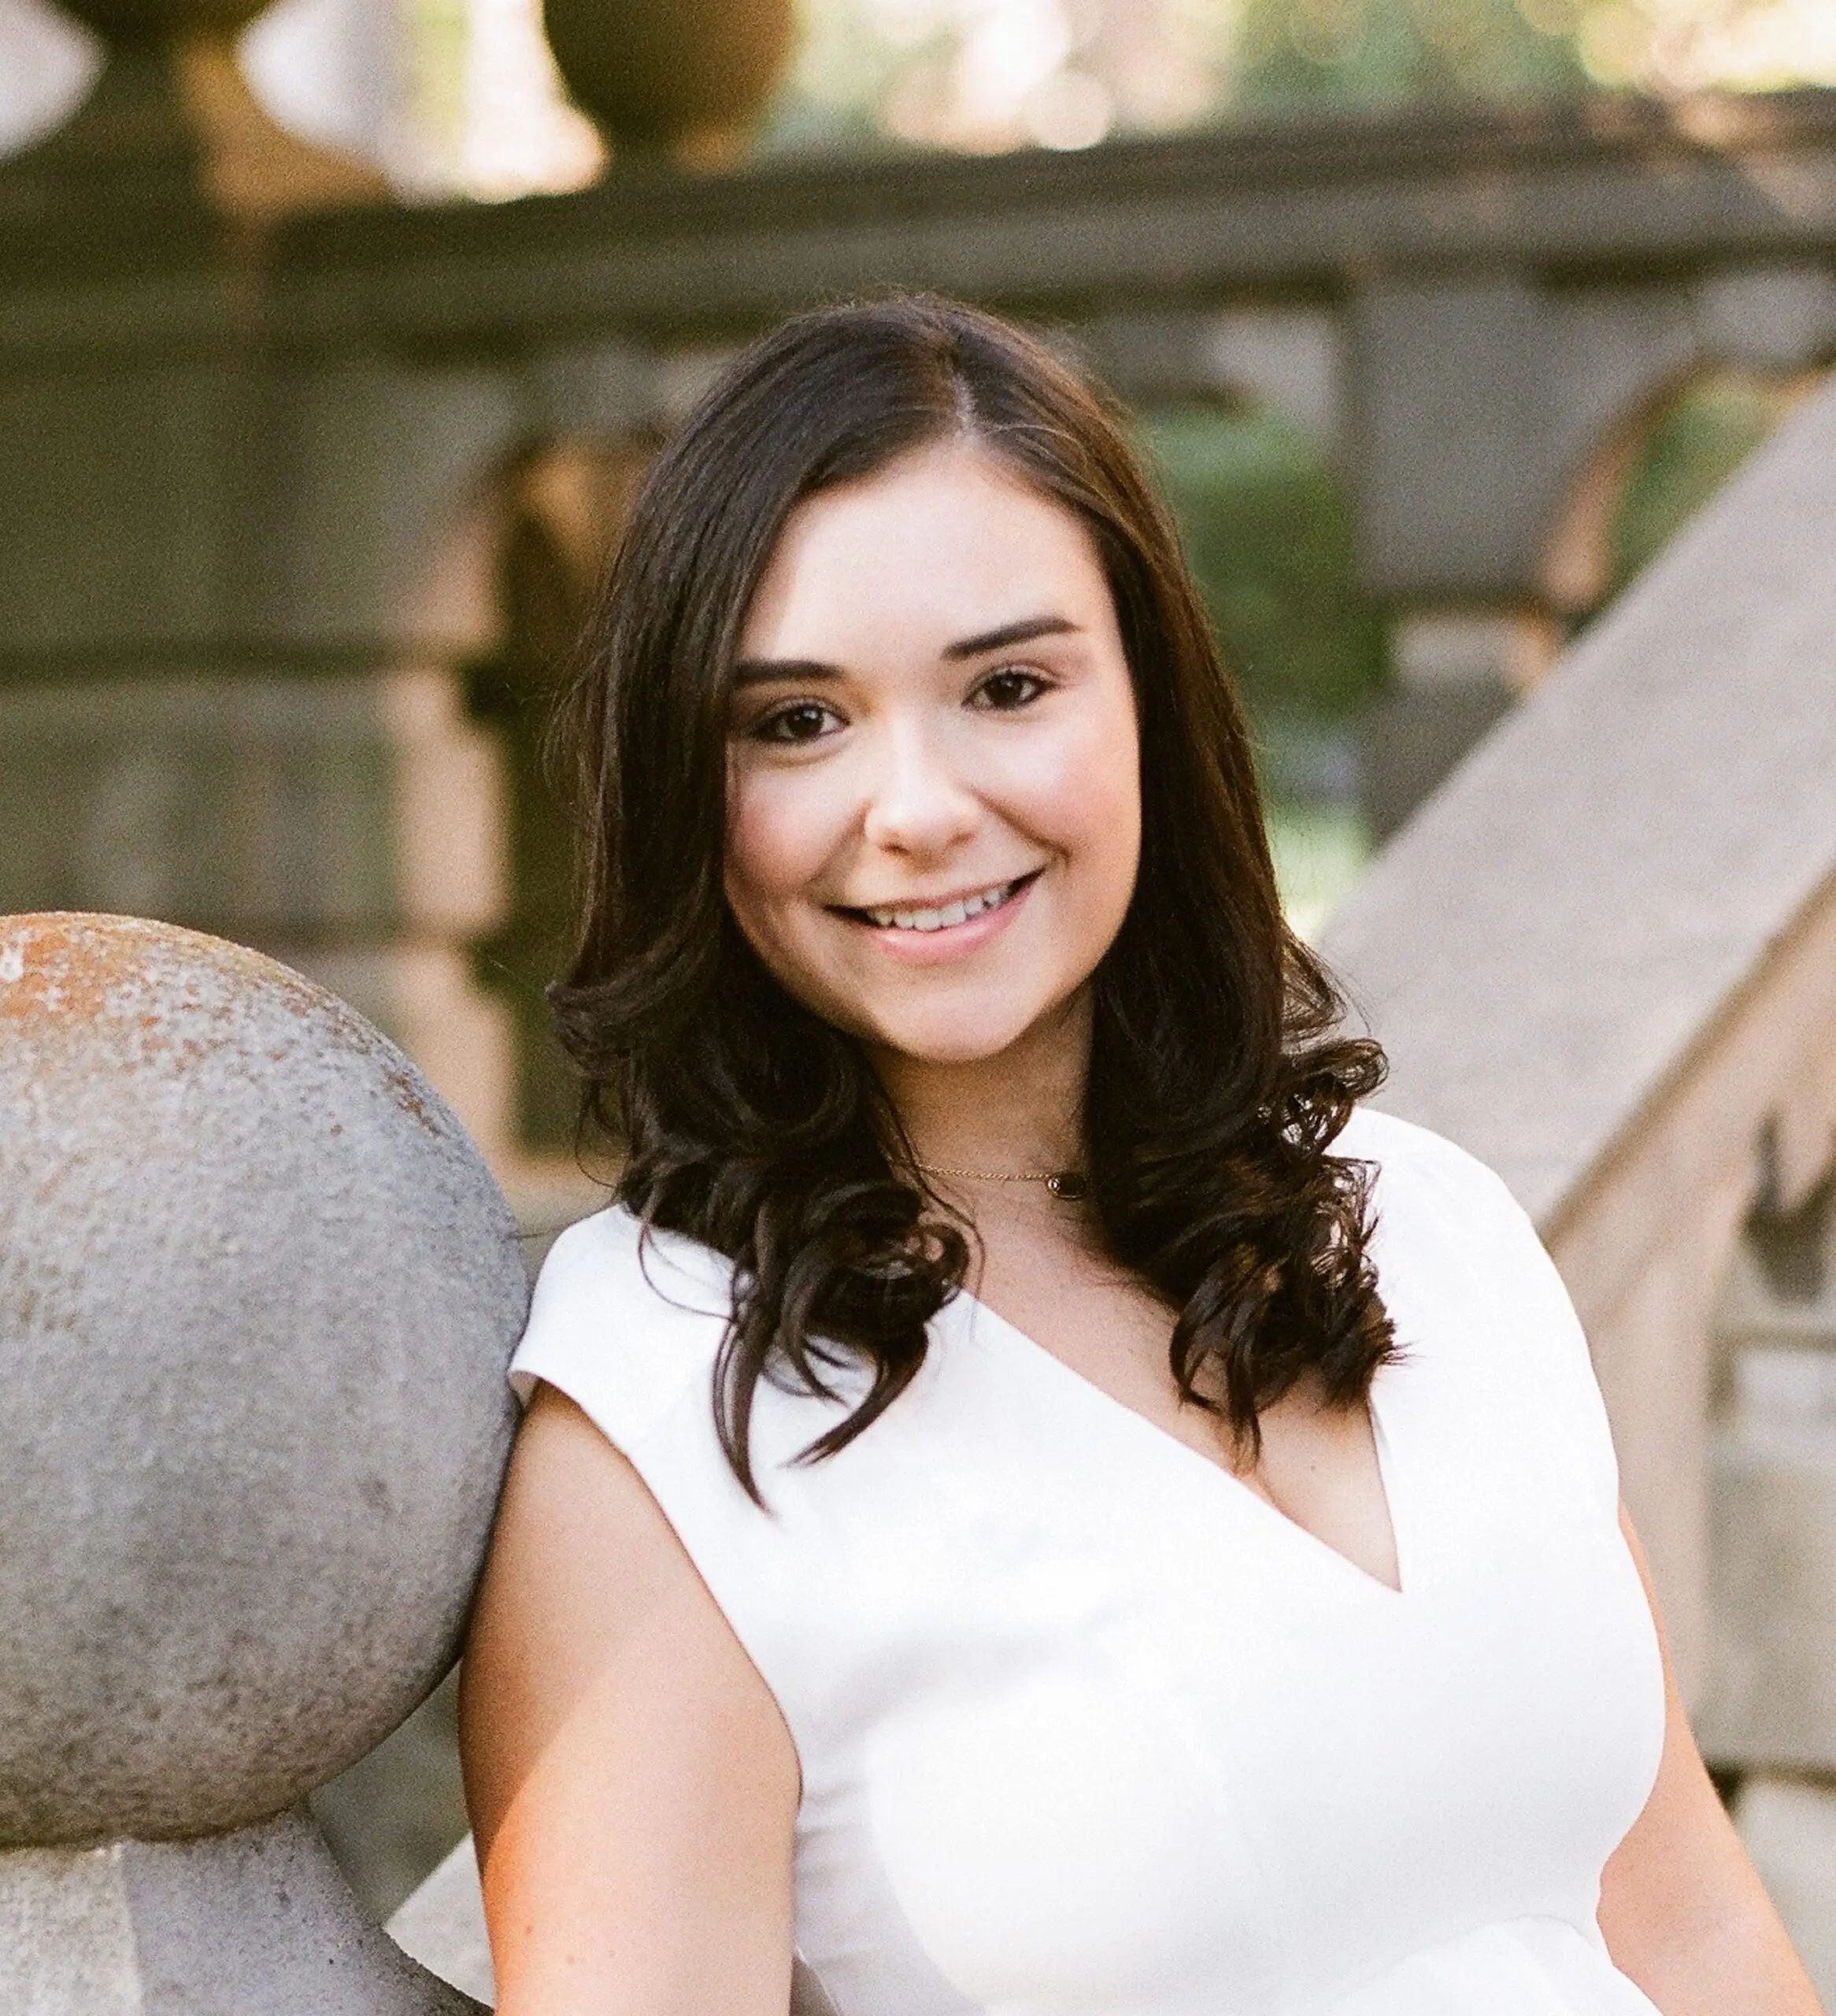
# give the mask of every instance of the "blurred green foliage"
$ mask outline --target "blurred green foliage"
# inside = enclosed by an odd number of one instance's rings
[[[1337,472],[1316,442],[1284,416],[1264,410],[1195,403],[1157,406],[1141,415],[1140,436],[1179,524],[1184,549],[1223,656],[1245,698],[1256,743],[1278,876],[1290,919],[1304,935],[1313,936],[1363,873],[1370,847],[1357,801],[1357,743],[1360,717],[1385,676],[1386,636],[1383,613],[1359,592],[1351,511]]]
[[[1699,379],[1686,389],[1655,424],[1636,458],[1610,523],[1608,535],[1608,598],[1616,594],[1650,562],[1776,428],[1796,395],[1795,384],[1746,372],[1725,370]]]
[[[1556,0],[1249,0],[1239,17],[1233,79],[1234,110],[1253,114],[1347,109],[1374,111],[1432,102],[1545,99],[1577,94],[1588,83],[1573,36],[1582,9]]]
[[[1590,87],[1632,81],[1583,61],[1601,18],[1625,15],[1620,0],[1164,0],[1146,9],[1138,0],[1064,0],[1071,31],[1062,68],[1101,83],[1113,100],[1112,134],[1334,113],[1398,110],[1423,104],[1522,103],[1570,97]],[[764,130],[766,152],[883,147],[901,143],[965,144],[940,106],[958,90],[980,100],[991,90],[985,50],[977,48],[1003,9],[1001,0],[801,0],[803,49]],[[1025,120],[1008,128],[990,113],[976,150],[1025,143]],[[1181,80],[1172,94],[1142,88],[1143,69]],[[929,115],[913,113],[915,94],[939,101]],[[1046,7],[1028,32],[1036,35],[1053,11]],[[1153,46],[1143,65],[1142,35]]]
[[[1142,416],[1141,433],[1179,524],[1186,555],[1225,657],[1257,716],[1265,720],[1292,715],[1341,720],[1355,713],[1382,683],[1386,658],[1382,615],[1357,589],[1352,514],[1338,476],[1320,448],[1296,424],[1271,411],[1194,404],[1156,407]]]

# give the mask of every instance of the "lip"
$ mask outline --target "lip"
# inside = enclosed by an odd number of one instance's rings
[[[837,907],[834,913],[872,941],[876,947],[907,965],[929,965],[946,963],[974,953],[1006,928],[1024,906],[1043,870],[1039,868],[1013,880],[1018,884],[1005,902],[961,923],[929,932],[875,925],[855,909]],[[984,882],[957,895],[941,897],[909,908],[941,908],[952,902],[982,893],[992,885]]]

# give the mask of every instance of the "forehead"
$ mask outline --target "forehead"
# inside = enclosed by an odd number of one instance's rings
[[[791,514],[749,611],[742,641],[744,656],[811,658],[843,664],[897,639],[906,649],[925,653],[1019,617],[1057,613],[1086,628],[1112,622],[1102,564],[1088,529],[1073,513],[1031,486],[985,447],[961,440],[925,447],[862,480],[806,498]]]

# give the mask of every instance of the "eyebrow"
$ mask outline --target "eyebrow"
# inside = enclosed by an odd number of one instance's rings
[[[1081,627],[1061,615],[1044,614],[1018,620],[982,633],[955,641],[945,647],[941,656],[951,662],[968,660],[1046,636],[1076,634]],[[733,683],[735,690],[761,684],[820,682],[835,680],[843,676],[841,667],[820,661],[801,659],[750,659],[740,662],[735,668]]]
[[[734,691],[769,682],[801,684],[834,680],[843,676],[840,667],[819,661],[798,659],[754,659],[740,661],[735,667],[732,682]]]
[[[1017,621],[986,632],[957,641],[946,647],[942,655],[952,661],[967,659],[1043,637],[1075,633],[1079,627],[1067,618],[1056,614],[1044,614]]]

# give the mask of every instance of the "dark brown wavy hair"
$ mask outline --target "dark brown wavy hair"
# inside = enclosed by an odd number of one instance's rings
[[[646,1225],[689,1235],[735,1262],[732,1314],[715,1376],[717,1431],[736,1475],[756,1499],[749,1427],[761,1380],[840,1398],[835,1374],[851,1363],[868,1375],[844,1415],[804,1454],[814,1461],[853,1441],[901,1395],[924,1359],[928,1321],[962,1284],[971,1254],[961,1226],[887,1154],[904,1137],[858,1044],[792,999],[767,973],[734,923],[722,889],[730,684],[745,616],[789,513],[813,494],[865,478],[928,443],[968,437],[1084,523],[1101,554],[1131,673],[1140,726],[1142,840],[1138,882],[1123,926],[1094,976],[1094,1045],[1083,1115],[1092,1206],[1109,1248],[1176,1311],[1169,1362],[1179,1389],[1255,1446],[1259,1412],[1311,1377],[1329,1404],[1358,1403],[1394,1345],[1368,1259],[1368,1170],[1327,1152],[1356,1102],[1382,1080],[1381,1051],[1338,1032],[1342,1006],[1325,970],[1283,921],[1246,730],[1168,519],[1106,400],[1039,343],[989,315],[924,297],[829,309],[794,319],[748,349],[709,391],[654,465],[637,502],[561,724],[579,787],[581,926],[572,973],[551,991],[562,1041],[587,1082],[587,1119],[623,1146],[620,1198]]]

